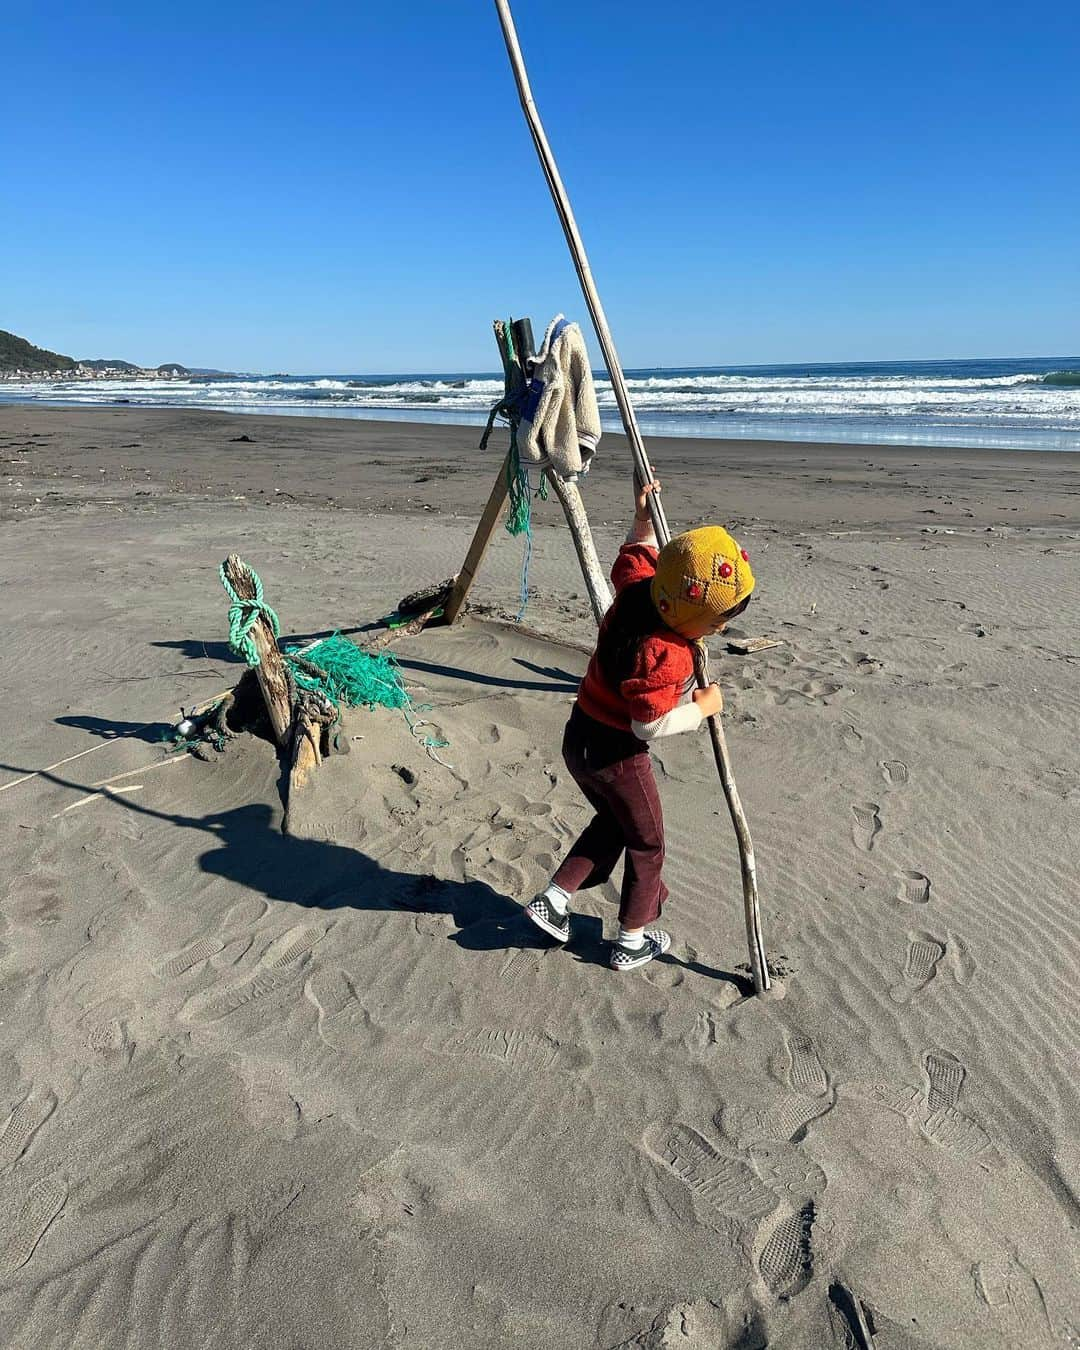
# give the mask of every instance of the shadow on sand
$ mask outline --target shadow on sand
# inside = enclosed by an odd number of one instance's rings
[[[358,849],[331,841],[282,835],[269,804],[257,802],[200,817],[159,811],[108,789],[75,782],[50,771],[38,771],[37,776],[83,794],[99,793],[134,814],[207,834],[214,842],[197,860],[202,872],[225,879],[267,899],[326,911],[345,909],[400,912],[404,916],[421,913],[450,915],[457,930],[448,937],[465,950],[482,951],[530,949],[547,950],[553,944],[524,917],[522,905],[479,880],[455,881],[390,869]],[[608,951],[599,917],[579,914],[574,917],[574,933],[565,950],[580,962],[607,967]],[[731,981],[746,995],[754,992],[747,976],[667,954],[661,960],[703,976]],[[21,775],[35,771],[0,763],[0,769]]]

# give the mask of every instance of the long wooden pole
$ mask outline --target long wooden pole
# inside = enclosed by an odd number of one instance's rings
[[[598,626],[613,601],[599,561],[581,494],[577,484],[563,479],[552,469],[547,469],[547,478],[564,511],[579,561],[596,622]]]
[[[570,203],[536,107],[508,0],[494,0],[525,118],[563,229],[601,348],[634,460],[635,476],[640,485],[652,482],[654,477],[623,373]],[[760,994],[771,986],[765,955],[756,880],[756,865],[749,829],[735,784],[723,731],[718,717],[708,719],[714,754],[738,842],[741,865],[745,916],[750,962],[756,992]],[[646,498],[660,546],[671,538],[663,506],[656,492]],[[708,678],[702,661],[697,664],[698,683],[704,688]]]
[[[453,584],[444,610],[445,622],[449,625],[454,623],[465,602],[507,501],[510,463],[508,454],[503,461],[478,524],[464,563]]]

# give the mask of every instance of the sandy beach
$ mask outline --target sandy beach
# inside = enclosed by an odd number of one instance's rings
[[[737,852],[706,734],[676,736],[654,755],[668,829],[671,953],[633,976],[607,970],[614,888],[581,895],[568,950],[549,946],[520,914],[589,815],[559,757],[561,734],[595,629],[558,501],[537,502],[526,632],[514,632],[523,543],[499,532],[460,625],[407,638],[394,648],[412,696],[448,744],[432,759],[399,711],[348,712],[351,754],[326,761],[301,804],[297,835],[282,835],[281,772],[268,742],[245,734],[204,763],[162,742],[178,711],[237,683],[217,565],[233,550],[257,569],[289,639],[369,627],[404,595],[459,568],[505,447],[505,431],[481,454],[476,428],[123,408],[86,410],[0,407],[0,604],[6,640],[0,814],[5,862],[0,931],[0,1344],[13,1350],[265,1350],[648,1347],[814,1350],[855,1345],[838,1285],[861,1299],[878,1350],[1029,1350],[1080,1345],[1080,1020],[1080,830],[1080,458],[1070,454],[651,439],[672,527],[730,523],[752,553],[759,591],[731,635],[776,637],[781,645],[746,657],[713,642],[729,747],[756,846],[767,949],[784,974],[773,999],[749,998]],[[631,511],[625,441],[608,435],[583,490],[602,560],[610,566]]]

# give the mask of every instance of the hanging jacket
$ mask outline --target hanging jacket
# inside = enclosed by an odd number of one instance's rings
[[[562,478],[587,472],[601,434],[601,428],[594,384],[581,327],[559,315],[549,324],[540,350],[530,363],[531,377],[518,432],[518,450],[523,461],[542,467],[550,466]]]

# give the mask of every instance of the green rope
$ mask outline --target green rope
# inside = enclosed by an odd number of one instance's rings
[[[506,463],[508,506],[505,528],[511,536],[531,533],[531,514],[530,487],[527,470],[521,461],[517,444],[517,425],[515,420],[511,425],[511,438],[510,451]]]
[[[229,643],[231,650],[253,668],[260,664],[260,656],[251,634],[260,617],[265,617],[276,640],[281,632],[278,617],[272,607],[264,601],[262,583],[257,573],[248,566],[247,570],[252,578],[255,595],[252,599],[243,598],[238,595],[227,578],[225,567],[223,562],[219,569],[219,577],[231,601],[228,613],[229,625]]]

